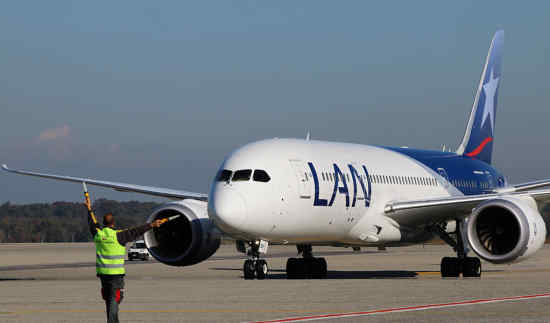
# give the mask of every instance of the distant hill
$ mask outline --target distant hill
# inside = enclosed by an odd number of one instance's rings
[[[89,232],[87,222],[88,216],[84,203],[60,202],[17,205],[6,202],[0,206],[0,242],[4,243],[17,242],[84,242],[91,241],[91,236]],[[100,222],[104,213],[111,212],[117,217],[117,227],[125,228],[141,224],[147,219],[153,209],[161,204],[150,202],[140,202],[136,201],[122,202],[104,199],[98,199],[93,204],[93,209]]]
[[[86,242],[91,241],[91,236],[88,230],[87,221],[88,215],[83,203],[64,202],[44,203],[18,205],[7,202],[0,206],[0,243],[27,242]],[[141,224],[146,221],[152,210],[162,204],[151,202],[140,202],[136,201],[122,202],[104,199],[99,199],[94,202],[93,207],[99,222],[105,213],[112,212],[117,217],[117,227],[126,228]],[[547,232],[550,232],[550,205],[543,210],[543,215],[547,228]]]

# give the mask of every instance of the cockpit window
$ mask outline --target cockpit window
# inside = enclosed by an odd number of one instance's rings
[[[220,171],[216,180],[220,182],[227,182],[229,181],[231,177],[232,171],[224,169],[225,170]]]
[[[235,172],[232,179],[233,182],[240,181],[249,181],[252,173],[252,171],[251,169],[247,169],[245,170],[241,170],[235,171]]]
[[[255,169],[253,176],[253,180],[259,182],[268,182],[270,181],[270,177],[267,173],[266,171],[257,169],[256,171]]]

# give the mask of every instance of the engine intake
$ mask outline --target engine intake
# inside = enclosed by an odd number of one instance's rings
[[[546,230],[544,222],[537,209],[532,207],[535,201],[505,197],[487,201],[479,205],[468,219],[466,230],[467,239],[474,252],[482,258],[493,263],[509,263],[531,255],[543,245],[546,234]]]
[[[218,250],[220,244],[221,234],[212,223],[208,217],[206,209],[207,205],[205,202],[192,200],[183,200],[183,201],[166,204],[158,208],[148,217],[148,223],[158,219],[168,218],[178,215],[180,216],[160,226],[147,232],[144,236],[145,243],[150,252],[153,257],[164,264],[176,266],[186,266],[198,263],[208,258]]]

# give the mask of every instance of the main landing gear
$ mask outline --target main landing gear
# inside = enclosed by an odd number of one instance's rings
[[[243,271],[244,279],[248,280],[253,279],[257,279],[262,280],[268,277],[268,273],[269,269],[266,260],[260,258],[260,254],[267,252],[267,241],[254,241],[249,243],[250,248],[247,253],[249,259],[244,262]],[[246,247],[244,246],[244,242],[238,240],[237,245],[237,249],[246,251]]]
[[[325,258],[317,258],[313,257],[311,245],[297,245],[298,254],[302,254],[302,258],[289,258],[286,265],[287,279],[308,279],[315,278],[317,279],[326,278],[327,274],[327,263]]]
[[[451,237],[441,226],[435,225],[429,229],[433,232],[441,237],[440,238],[450,245],[457,254],[457,257],[443,257],[441,263],[441,277],[459,277],[462,272],[463,277],[481,277],[481,263],[479,258],[475,257],[467,257],[467,251],[464,244],[461,231],[462,225],[462,221],[457,220],[456,229],[456,240]]]

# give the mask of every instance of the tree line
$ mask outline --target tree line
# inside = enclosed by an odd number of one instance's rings
[[[18,205],[7,202],[0,206],[0,243],[29,242],[89,242],[92,238],[88,228],[88,213],[83,203],[67,202],[39,203]],[[122,228],[127,228],[144,223],[154,208],[158,207],[160,204],[152,202],[142,202],[134,201],[122,202],[104,199],[98,199],[93,204],[94,211],[100,223],[105,213],[110,212],[116,216],[116,226]]]
[[[87,211],[83,203],[67,202],[39,203],[18,205],[7,202],[0,206],[0,243],[39,242],[87,242],[92,240],[88,227],[88,216]],[[92,205],[99,222],[105,213],[110,212],[116,216],[117,227],[126,228],[142,224],[152,212],[152,210],[160,205],[159,203],[134,201],[122,202],[105,199],[98,199]],[[550,233],[550,204],[542,212],[547,228],[547,232]]]

